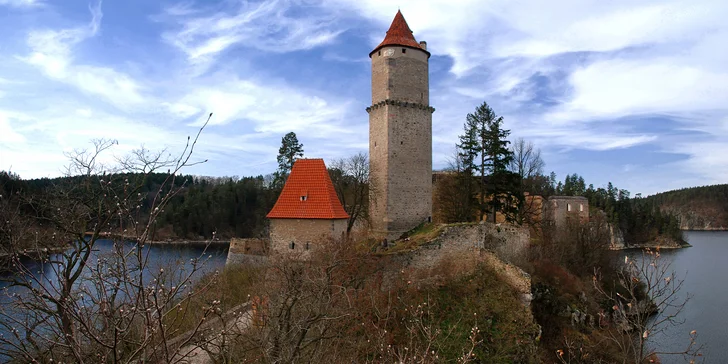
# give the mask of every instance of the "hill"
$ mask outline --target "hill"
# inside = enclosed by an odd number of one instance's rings
[[[650,202],[656,205],[664,212],[670,213],[678,218],[681,230],[728,230],[728,184],[685,188],[661,193],[645,198]]]

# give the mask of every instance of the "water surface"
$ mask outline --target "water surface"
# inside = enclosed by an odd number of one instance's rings
[[[705,345],[705,363],[728,363],[728,232],[704,231],[691,231],[684,234],[687,241],[693,246],[689,248],[670,251],[663,250],[662,254],[672,259],[672,268],[678,276],[685,278],[682,295],[691,294],[690,298],[682,313],[683,324],[668,328],[663,336],[656,338],[658,349],[666,351],[681,351],[689,343],[689,331],[698,330],[698,342]],[[684,363],[683,357],[678,356],[662,356],[662,363]]]

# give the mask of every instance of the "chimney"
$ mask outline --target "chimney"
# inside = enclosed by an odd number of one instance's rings
[[[419,44],[420,46],[423,50],[427,50],[427,42],[423,41],[420,41]]]

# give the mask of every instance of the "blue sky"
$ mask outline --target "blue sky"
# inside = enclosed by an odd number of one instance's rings
[[[371,103],[369,51],[381,41],[399,6],[418,40],[427,40],[430,59],[431,104],[437,109],[433,116],[433,160],[435,168],[445,167],[467,114],[485,100],[504,118],[513,135],[533,142],[542,150],[547,172],[554,170],[561,180],[568,173],[578,173],[599,187],[611,180],[616,186],[643,194],[696,185],[728,183],[728,22],[728,2],[721,0],[670,1],[600,0],[469,0],[401,1],[394,5],[384,0],[216,1],[174,1],[0,0],[0,169],[11,170],[26,178],[60,175],[66,162],[63,152],[86,147],[93,138],[117,138],[117,156],[141,146],[179,151],[210,111],[215,114],[201,138],[197,158],[210,160],[186,172],[207,175],[255,175],[273,172],[281,137],[290,130],[296,132],[308,157],[337,158],[368,150],[368,116],[365,109]]]

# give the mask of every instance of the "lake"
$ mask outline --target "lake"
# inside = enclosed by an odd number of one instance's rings
[[[193,281],[208,273],[223,269],[227,258],[228,244],[213,244],[207,247],[201,244],[149,244],[144,248],[149,258],[145,271],[148,273],[157,272],[161,269],[171,272],[169,285],[174,285],[174,277],[184,275],[192,269],[192,260],[198,259],[202,263],[201,268],[192,276]],[[48,263],[44,263],[29,259],[23,259],[22,264],[37,277],[43,275],[53,282],[55,276],[53,270]],[[5,309],[13,294],[23,294],[26,289],[15,287],[10,287],[8,282],[0,281],[0,313]],[[114,244],[112,240],[98,240],[95,245],[94,251],[89,261],[92,265],[96,260],[111,252]],[[0,335],[9,335],[8,329],[0,321]],[[8,360],[3,354],[2,347],[0,345],[0,363]],[[10,273],[0,274],[0,280],[12,278]],[[132,248],[134,244],[126,242],[125,246],[127,250]],[[0,318],[4,320],[9,318],[0,314]],[[6,315],[13,311],[5,311]],[[151,280],[151,274],[147,275]]]
[[[708,231],[692,231],[683,233],[686,239],[693,247],[669,251],[664,249],[660,253],[672,259],[672,268],[678,276],[684,278],[683,294],[692,295],[681,315],[685,322],[681,325],[668,328],[664,335],[655,338],[659,350],[670,351],[683,350],[689,341],[689,332],[696,329],[698,333],[698,342],[705,345],[704,354],[706,363],[728,363],[728,285],[726,281],[728,277],[728,232]],[[685,363],[681,356],[662,356],[662,363]]]

